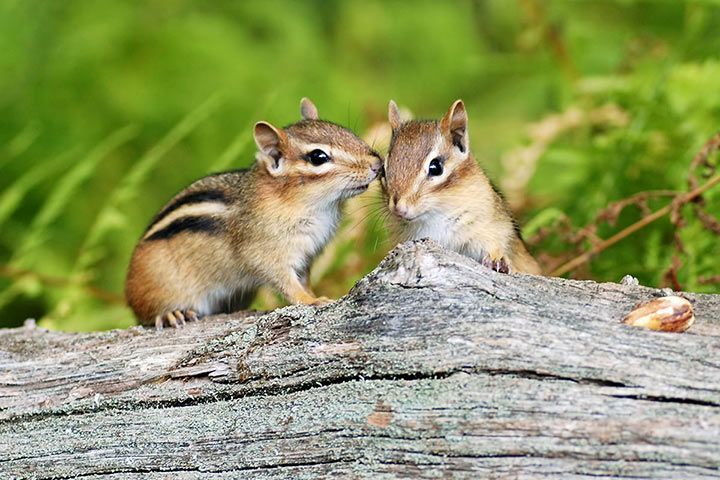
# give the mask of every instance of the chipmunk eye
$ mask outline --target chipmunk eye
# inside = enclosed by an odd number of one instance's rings
[[[306,160],[312,164],[312,165],[317,166],[321,165],[329,161],[330,159],[329,155],[322,150],[318,149],[315,149],[305,155]]]
[[[443,160],[441,157],[437,157],[430,161],[428,172],[428,176],[440,176],[443,172]]]

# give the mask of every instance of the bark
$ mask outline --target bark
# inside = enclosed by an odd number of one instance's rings
[[[639,302],[662,295],[661,291],[644,287],[494,273],[473,261],[426,242],[403,243],[342,299],[325,307],[291,306],[265,314],[241,313],[204,319],[183,329],[160,331],[142,328],[87,334],[69,334],[28,327],[0,332],[0,478],[214,478],[422,478],[543,477],[720,478],[720,295],[683,294],[694,304],[696,325],[684,334],[654,332],[622,325],[619,320]]]

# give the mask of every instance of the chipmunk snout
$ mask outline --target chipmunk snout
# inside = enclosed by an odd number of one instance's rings
[[[369,181],[373,180],[382,174],[382,169],[383,163],[379,158],[373,157],[370,164],[370,170]]]
[[[405,199],[400,198],[399,199],[397,195],[393,195],[390,200],[389,205],[391,211],[396,215],[400,217],[408,220],[412,219],[414,215],[412,210]]]

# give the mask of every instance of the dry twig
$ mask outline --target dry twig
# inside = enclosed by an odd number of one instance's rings
[[[720,182],[720,174],[716,174],[700,186],[695,173],[700,165],[713,169],[717,168],[710,163],[709,159],[712,154],[720,149],[720,132],[706,142],[691,164],[689,180],[692,191],[686,193],[682,192],[659,191],[655,192],[642,192],[620,201],[613,203],[599,214],[594,222],[579,231],[594,232],[598,221],[602,220],[613,223],[621,211],[628,205],[638,205],[642,209],[648,208],[646,203],[649,198],[661,196],[674,196],[673,200],[666,206],[652,213],[647,214],[641,219],[605,240],[590,240],[593,247],[553,270],[550,275],[559,276],[569,272],[588,262],[596,255],[630,235],[669,213],[671,221],[676,228],[674,241],[676,252],[673,257],[671,265],[665,275],[677,290],[681,288],[677,278],[677,273],[682,264],[680,255],[684,250],[680,237],[679,232],[685,225],[680,209],[685,205],[691,203],[696,206],[695,210],[702,222],[711,231],[717,234],[720,229],[720,222],[713,216],[701,209],[702,195]]]

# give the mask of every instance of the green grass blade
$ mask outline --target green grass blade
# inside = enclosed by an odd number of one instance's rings
[[[121,211],[123,204],[135,198],[140,190],[141,185],[151,171],[163,157],[201,123],[212,115],[221,104],[222,96],[218,94],[214,94],[193,111],[188,114],[134,165],[122,180],[98,215],[87,236],[73,269],[73,276],[87,272],[92,268],[96,261],[104,256],[102,242],[106,235],[122,226],[124,217]]]
[[[127,126],[115,132],[104,140],[64,175],[60,178],[55,187],[46,199],[42,207],[34,219],[19,250],[13,256],[12,263],[27,265],[32,253],[44,243],[49,237],[50,227],[66,209],[67,205],[80,188],[91,176],[102,160],[111,152],[137,135],[138,129],[133,126]]]
[[[67,160],[76,154],[78,150],[71,150],[39,164],[25,172],[20,178],[15,181],[4,191],[0,195],[0,226],[4,224],[21,205],[23,200],[31,189],[49,177],[53,176],[66,167]]]
[[[84,182],[88,180],[101,160],[105,158],[110,152],[129,140],[137,134],[137,128],[130,126],[115,132],[105,139],[84,158],[60,178],[53,190],[44,202],[43,206],[35,217],[29,229],[25,234],[20,247],[12,256],[8,264],[16,266],[20,265],[27,266],[30,262],[31,256],[45,241],[49,236],[49,229],[52,224],[65,210],[67,204]],[[31,286],[35,287],[37,282],[28,281],[20,279],[9,288],[0,294],[0,310],[19,295],[28,292]]]
[[[2,167],[12,159],[16,158],[26,152],[37,140],[40,134],[40,127],[35,123],[30,123],[12,139],[10,141],[6,146],[5,150],[6,156],[0,156],[0,168]]]
[[[252,136],[247,134],[249,133],[245,131],[238,134],[215,162],[210,167],[210,172],[221,172],[231,169],[236,159],[244,152],[245,152],[252,141]]]
[[[252,133],[252,128],[255,122],[261,113],[267,111],[277,97],[277,92],[271,92],[266,96],[264,101],[260,105],[253,113],[247,123],[247,128],[242,128],[239,134],[235,137],[231,143],[223,152],[217,160],[210,167],[210,172],[219,172],[229,170],[237,158],[246,151],[253,141]]]

